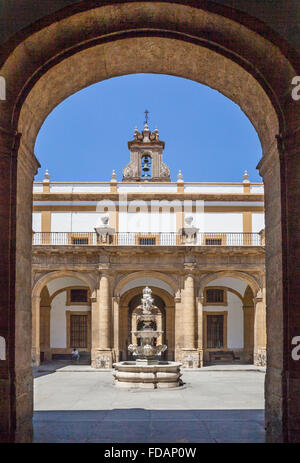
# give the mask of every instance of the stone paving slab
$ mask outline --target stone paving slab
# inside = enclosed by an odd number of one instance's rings
[[[35,383],[34,442],[73,442],[138,443],[247,442],[264,442],[264,374],[256,371],[207,371],[206,375],[184,371],[185,387],[171,390],[121,390],[113,387],[111,372],[107,371],[94,375],[83,372],[70,372],[63,374],[56,372],[37,377]]]

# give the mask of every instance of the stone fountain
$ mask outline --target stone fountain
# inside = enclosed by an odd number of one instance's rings
[[[181,364],[177,362],[165,361],[160,360],[161,354],[167,349],[167,345],[157,345],[157,340],[164,332],[156,330],[156,315],[153,310],[158,309],[153,305],[152,290],[146,286],[143,291],[143,296],[141,300],[141,305],[137,307],[137,325],[142,328],[131,332],[138,339],[138,344],[129,344],[128,349],[136,359],[135,361],[128,361],[118,362],[113,364],[114,370],[115,385],[118,387],[136,387],[152,389],[161,388],[173,388],[182,385],[180,369]]]

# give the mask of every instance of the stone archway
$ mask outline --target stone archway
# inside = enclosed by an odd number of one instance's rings
[[[151,288],[153,292],[154,299],[157,298],[161,300],[162,304],[160,305],[162,314],[161,322],[161,327],[164,332],[162,343],[167,342],[168,348],[166,355],[169,360],[174,360],[175,350],[175,306],[174,297],[167,290],[151,284]],[[130,333],[132,325],[132,313],[134,309],[132,302],[139,296],[139,302],[144,287],[140,286],[136,286],[125,291],[121,296],[119,302],[119,346],[122,353],[121,355],[123,359],[127,357],[127,347],[128,343],[131,343],[130,337]],[[137,279],[135,280],[138,282],[141,280]]]
[[[234,14],[234,21],[222,9],[211,11],[205,3],[197,8],[194,2],[130,2],[106,4],[96,8],[88,2],[74,13],[72,9],[64,11],[63,15],[55,15],[25,31],[3,49],[0,73],[8,83],[6,100],[0,102],[1,202],[1,224],[0,245],[4,251],[0,272],[2,288],[0,335],[7,346],[8,357],[0,365],[5,393],[2,397],[4,412],[1,440],[29,441],[31,436],[32,373],[30,367],[30,309],[31,222],[32,180],[38,164],[33,153],[35,138],[46,116],[61,101],[76,91],[90,84],[114,76],[140,72],[166,73],[189,78],[215,88],[240,105],[257,130],[263,149],[263,157],[259,166],[265,185],[268,328],[268,366],[266,388],[266,420],[268,441],[296,441],[300,434],[300,427],[297,417],[299,398],[296,393],[300,381],[298,364],[290,355],[292,338],[299,333],[299,270],[294,250],[298,247],[300,227],[298,215],[300,203],[299,192],[300,110],[291,97],[292,79],[297,73],[298,54],[286,52],[284,45],[261,24],[258,32],[238,14]],[[22,381],[22,389],[16,386]]]
[[[244,361],[253,363],[260,366],[266,366],[266,308],[264,280],[261,275],[252,275],[249,273],[232,270],[212,272],[200,278],[198,289],[198,296],[202,302],[203,308],[205,304],[204,292],[208,288],[210,288],[212,283],[218,288],[222,288],[221,283],[223,278],[231,280],[232,284],[236,281],[244,282],[244,289],[242,294],[229,288],[231,283],[227,280],[228,287],[226,287],[226,291],[232,291],[241,299],[241,312],[243,316],[242,322],[243,330],[243,345],[242,358]],[[206,324],[204,316],[208,315],[204,311],[203,316],[203,335],[205,339]],[[206,360],[208,359],[208,351],[204,352]],[[227,317],[228,313],[226,311],[226,326],[227,324]]]
[[[34,283],[32,291],[32,302],[31,306],[32,310],[32,363],[36,366],[40,364],[41,347],[43,347],[44,357],[47,361],[51,359],[50,350],[50,311],[53,298],[62,291],[65,291],[65,287],[50,296],[47,288],[47,284],[59,278],[71,277],[86,284],[89,289],[91,296],[95,290],[96,283],[92,277],[83,273],[72,271],[53,271],[45,274],[36,280]],[[44,335],[42,335],[42,331],[44,331]]]

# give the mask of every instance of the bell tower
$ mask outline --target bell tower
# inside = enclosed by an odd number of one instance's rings
[[[134,131],[134,139],[128,142],[128,147],[130,151],[130,161],[123,169],[123,181],[130,182],[170,182],[170,169],[163,161],[163,150],[165,146],[165,142],[159,140],[159,132],[157,128],[151,133],[148,126],[147,115],[148,112],[146,110],[146,119],[143,131],[140,133],[136,127]]]

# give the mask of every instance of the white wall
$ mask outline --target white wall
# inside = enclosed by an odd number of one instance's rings
[[[265,223],[264,214],[263,212],[261,213],[252,213],[252,231],[253,233],[257,233],[261,231],[261,230],[265,228]]]
[[[203,311],[228,311],[227,328],[228,340],[228,348],[243,348],[243,339],[244,333],[242,301],[239,297],[227,290],[227,296],[228,306],[204,306]],[[242,280],[230,277],[226,277],[222,278],[216,279],[207,284],[207,287],[216,286],[222,286],[231,288],[237,291],[243,297],[248,284]]]
[[[150,184],[118,184],[118,185],[117,189],[119,193],[124,193],[126,192],[135,193],[146,192],[144,193],[159,192],[167,193],[171,192],[176,193],[177,191],[177,184],[171,184],[167,185],[161,184],[154,184],[148,183]]]
[[[58,193],[62,193],[66,192],[73,193],[85,192],[89,193],[102,192],[110,192],[110,184],[76,184],[69,184],[65,183],[67,184],[50,184],[50,190],[53,194],[53,192]]]
[[[243,217],[242,213],[235,213],[227,212],[214,213],[206,212],[204,215],[204,230],[198,230],[201,232],[220,232],[227,233],[225,232],[239,233],[243,233]]]
[[[264,192],[264,185],[251,185],[250,188],[250,192],[253,194],[263,194]]]
[[[232,293],[228,291],[227,296],[228,306],[204,306],[202,310],[209,312],[221,312],[226,311],[228,312],[227,321],[227,347],[231,349],[239,349],[244,347],[244,341],[243,343],[244,336],[243,315],[242,302],[239,297]]]
[[[163,213],[155,212],[149,213],[141,210],[140,212],[128,212],[130,213],[120,212],[119,215],[119,232],[176,232],[176,213]]]
[[[109,215],[107,212],[55,212],[51,214],[51,232],[95,232],[94,228],[98,226],[102,226],[101,217]]]
[[[50,318],[50,348],[67,348],[66,329],[66,310],[75,311],[89,311],[91,306],[84,305],[66,306],[67,292],[63,291],[56,296],[53,300],[51,305]]]
[[[34,232],[41,232],[41,213],[39,212],[34,212],[32,215],[32,228]]]
[[[211,184],[193,185],[186,184],[184,187],[184,192],[187,193],[191,192],[192,193],[222,193],[226,194],[235,193],[243,193],[243,185],[215,185]]]

